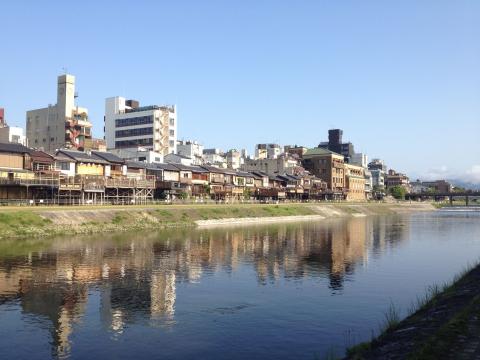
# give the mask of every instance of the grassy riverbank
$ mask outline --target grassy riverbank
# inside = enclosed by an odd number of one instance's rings
[[[370,342],[360,344],[348,350],[347,359],[357,360],[364,359],[471,359],[480,357],[480,341],[478,337],[480,330],[480,265],[477,264],[471,269],[457,276],[452,283],[441,287],[435,286],[431,287],[425,296],[418,300],[417,310],[400,322],[396,310],[390,310],[386,315],[385,330],[380,336]]]
[[[319,215],[325,218],[348,216],[358,216],[394,213],[433,209],[429,204],[386,204],[368,203],[354,204],[350,203],[334,204],[291,204],[269,205],[256,204],[220,205],[163,205],[141,206],[107,206],[61,207],[0,208],[0,239],[10,238],[81,234],[147,229],[158,229],[179,226],[196,226],[196,221],[207,220],[254,218]]]

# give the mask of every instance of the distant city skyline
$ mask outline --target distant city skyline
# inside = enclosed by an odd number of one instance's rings
[[[480,3],[468,1],[432,1],[409,1],[393,4],[380,1],[304,2],[299,5],[272,1],[232,3],[187,1],[172,3],[143,2],[132,4],[125,1],[86,2],[68,4],[58,1],[44,3],[32,1],[10,2],[3,5],[2,27],[8,31],[2,43],[2,65],[0,69],[0,107],[4,107],[9,125],[25,127],[26,111],[56,103],[56,78],[65,71],[76,76],[80,104],[88,108],[95,136],[103,137],[104,99],[115,96],[137,99],[142,104],[176,104],[178,108],[178,138],[195,140],[210,148],[245,148],[252,154],[256,143],[274,143],[312,147],[327,139],[329,128],[342,128],[345,141],[352,141],[356,151],[384,159],[389,167],[408,174],[412,178],[461,178],[480,184],[480,73],[477,68],[480,61]]]

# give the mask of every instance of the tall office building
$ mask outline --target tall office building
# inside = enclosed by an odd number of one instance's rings
[[[160,154],[165,155],[176,152],[177,134],[177,113],[176,106],[163,106],[153,105],[140,107],[139,101],[133,100],[128,100],[122,97],[117,97],[106,98],[105,109],[105,138],[108,149],[129,149],[134,150],[141,148],[151,150]]]
[[[28,145],[35,148],[42,148],[46,151],[54,151],[61,148],[68,148],[80,150],[90,149],[92,146],[92,136],[91,131],[92,125],[88,117],[88,109],[75,105],[75,78],[73,75],[65,74],[58,77],[57,84],[57,105],[49,105],[45,108],[27,111],[26,118],[26,125]]]
[[[341,155],[345,156],[345,162],[349,163],[354,153],[354,147],[351,142],[345,143],[342,142],[343,130],[339,129],[332,129],[328,131],[329,135],[328,139],[329,138],[328,142],[324,142],[320,143],[318,147],[321,148],[327,149]]]

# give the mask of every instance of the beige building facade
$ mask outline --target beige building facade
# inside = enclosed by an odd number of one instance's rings
[[[57,103],[44,108],[27,111],[26,118],[26,134],[29,146],[36,148],[41,148],[47,151],[53,152],[57,149],[64,148],[82,150],[91,148],[92,142],[92,138],[91,131],[92,125],[88,118],[88,110],[75,105],[75,78],[73,75],[65,74],[59,76],[57,80]]]
[[[340,194],[343,193],[346,188],[345,179],[345,167],[344,156],[323,148],[314,148],[308,150],[303,156],[303,166],[313,174],[327,183],[327,187],[331,192]]]
[[[346,199],[350,201],[366,201],[365,182],[365,171],[363,167],[351,164],[345,164],[345,178],[347,194]]]

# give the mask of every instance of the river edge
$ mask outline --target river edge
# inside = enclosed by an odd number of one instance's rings
[[[424,297],[417,300],[416,311],[400,322],[392,317],[392,309],[386,315],[386,330],[376,338],[368,342],[361,343],[347,350],[346,360],[405,359],[477,359],[480,355],[480,340],[478,335],[480,331],[480,266],[478,263],[469,269],[456,276],[451,284],[430,287]]]
[[[434,207],[428,203],[402,203],[315,203],[307,204],[293,203],[274,205],[259,204],[211,205],[163,205],[141,206],[103,206],[40,208],[0,208],[0,239],[25,238],[115,232],[150,229],[162,229],[176,227],[219,226],[306,220],[308,221],[344,217],[356,217],[372,215],[383,215],[409,213],[423,211],[435,211]]]

